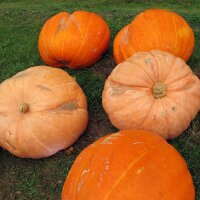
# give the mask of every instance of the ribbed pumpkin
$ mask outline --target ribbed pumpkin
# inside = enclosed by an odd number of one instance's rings
[[[128,131],[121,131],[102,138],[85,149],[77,158],[74,163],[64,184],[62,195],[62,200],[144,200],[194,200],[195,196],[194,188],[191,176],[184,160],[178,152],[162,138],[155,134],[143,131],[137,131],[132,130]]]
[[[107,24],[102,17],[96,14],[91,12],[81,11],[77,11],[71,14],[64,12],[58,14],[47,20],[42,29],[39,38],[39,51],[41,56],[45,63],[51,66],[57,67],[61,67],[65,66],[69,68],[77,69],[89,66],[95,63],[103,54],[109,46],[110,36],[110,32],[109,28]]]
[[[137,53],[116,67],[112,72],[106,81],[102,97],[103,106],[110,119],[112,124],[120,130],[135,129],[148,130],[156,133],[167,139],[176,137],[184,131],[195,117],[200,109],[200,81],[190,68],[183,60],[169,53],[157,50],[154,50],[150,52],[143,52]]]
[[[51,156],[60,150],[68,147],[72,145],[84,131],[87,125],[88,120],[87,103],[85,95],[76,81],[63,70],[44,66],[38,66],[36,67],[32,67],[15,75],[11,78],[4,81],[0,86],[0,147],[6,149],[16,156],[24,158],[38,158]]]
[[[154,50],[154,49],[166,51],[171,53],[187,61],[191,55],[193,51],[194,45],[194,36],[193,32],[191,28],[185,20],[180,16],[174,12],[169,11],[160,9],[149,9],[137,15],[130,24],[124,27],[117,35],[114,41],[113,50],[115,59],[117,63],[120,63],[131,56],[135,53],[138,52]]]

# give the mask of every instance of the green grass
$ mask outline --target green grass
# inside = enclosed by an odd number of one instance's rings
[[[18,72],[32,66],[43,64],[38,52],[37,43],[39,33],[43,23],[50,17],[61,11],[67,11],[72,12],[76,10],[86,10],[96,12],[102,15],[109,24],[111,31],[112,41],[117,32],[125,25],[129,23],[137,13],[148,8],[163,8],[178,12],[185,18],[192,27],[195,33],[196,43],[195,50],[189,62],[189,64],[195,73],[200,74],[200,1],[180,0],[173,1],[155,0],[150,2],[148,1],[114,0],[107,1],[105,0],[80,0],[82,1],[74,0],[45,0],[41,1],[39,0],[0,0],[0,82],[8,78]],[[116,130],[111,125],[101,106],[101,95],[105,79],[114,67],[115,63],[112,56],[112,42],[110,48],[99,62],[89,68],[77,71],[71,70],[67,70],[71,75],[75,76],[78,82],[81,86],[86,94],[88,99],[90,116],[90,123],[84,135],[74,145],[75,149],[73,153],[69,155],[62,151],[49,158],[37,160],[25,159],[20,159],[13,156],[6,151],[0,149],[0,200],[9,200],[18,199],[23,200],[32,199],[36,200],[39,199],[43,200],[48,199],[56,200],[60,198],[63,183],[72,164],[77,155],[88,145],[103,135]],[[170,142],[184,157],[192,174],[196,189],[196,200],[200,199],[200,115],[198,115],[186,132],[176,139]]]

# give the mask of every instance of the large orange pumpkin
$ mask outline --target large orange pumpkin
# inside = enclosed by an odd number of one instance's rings
[[[88,120],[87,103],[85,95],[75,80],[62,70],[45,66],[39,66],[35,67],[32,67],[24,71],[1,83],[0,88],[0,147],[6,149],[15,155],[24,158],[38,158],[50,156],[60,150],[68,147],[72,145],[84,131],[87,125]]]
[[[151,9],[143,12],[136,16],[131,23],[123,28],[117,35],[114,41],[113,49],[116,62],[120,63],[137,52],[154,50],[155,49],[166,51],[171,53],[187,61],[191,55],[193,51],[194,45],[194,36],[193,32],[191,28],[188,24],[182,17],[175,13],[170,11],[158,9]]]
[[[102,138],[85,149],[76,159],[70,171],[63,188],[62,196],[62,200],[145,200],[194,200],[195,196],[194,188],[191,176],[184,160],[175,148],[174,148],[159,136],[155,134],[143,131],[137,131],[131,130],[129,131],[121,131]]]
[[[194,75],[188,65],[181,59],[169,53],[157,50],[154,50],[150,52],[143,52],[137,53],[116,67],[106,81],[103,93],[102,100],[103,106],[110,119],[112,124],[120,130],[135,129],[147,130],[158,133],[165,138],[172,138],[176,137],[184,131],[195,117],[200,109],[200,81],[196,75]]]
[[[67,66],[65,67],[76,69],[86,67],[91,65],[95,63],[101,57],[108,47],[110,38],[110,31],[108,26],[101,16],[91,12],[81,11],[77,11],[71,14],[64,12],[58,14],[47,20],[42,29],[39,38],[39,51],[41,56],[45,63],[51,66],[58,67]]]

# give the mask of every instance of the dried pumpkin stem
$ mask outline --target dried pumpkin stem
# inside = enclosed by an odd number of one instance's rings
[[[29,104],[25,103],[23,103],[19,105],[19,109],[20,113],[26,113],[29,109]]]
[[[160,82],[156,82],[153,87],[152,89],[154,97],[156,98],[160,98],[165,96],[167,91],[167,89],[166,85]]]

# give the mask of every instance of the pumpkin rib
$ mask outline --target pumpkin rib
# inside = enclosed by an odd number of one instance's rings
[[[74,56],[74,57],[71,61],[70,63],[74,62],[74,61],[79,54],[80,51],[85,41],[86,36],[89,28],[89,26],[91,19],[91,15],[90,13],[88,20],[87,27],[82,40],[80,45],[79,48]]]
[[[64,33],[63,40],[61,43],[61,56],[63,60],[64,53],[64,49],[66,37],[66,33],[65,35]],[[68,18],[67,22],[66,23],[66,24],[69,23],[70,17],[72,16],[71,14]],[[67,62],[69,62],[68,60]],[[66,60],[65,61],[66,63]]]
[[[170,66],[169,70],[166,76],[163,80],[164,84],[166,81],[166,80],[170,75],[172,72],[174,64],[175,65],[177,58],[174,58],[171,64],[170,63],[171,67]]]
[[[119,176],[110,189],[110,191],[109,189],[106,195],[105,194],[104,200],[108,200],[110,195],[111,195],[113,191],[124,177],[125,177],[129,170],[130,170],[141,160],[146,156],[148,155],[149,151],[147,151],[144,153],[139,157],[131,162],[126,168]]]
[[[24,120],[29,130],[32,134],[38,143],[42,146],[49,152],[53,151],[52,150],[52,149],[38,139],[38,138],[32,130],[28,122],[24,116]]]
[[[144,119],[143,119],[141,123],[141,128],[142,126],[145,122],[148,116],[156,101],[156,99],[154,99],[154,100],[147,113],[147,114]]]
[[[119,85],[120,88],[126,87],[135,88],[144,88],[151,89],[151,87],[149,86],[150,87],[138,85],[133,85],[129,84],[131,85],[127,84],[121,83],[117,81],[112,79],[112,78],[111,76],[110,83],[114,85]]]
[[[120,108],[116,109],[112,112],[112,116],[116,115],[116,113],[122,110],[126,110],[127,109],[125,106],[124,108]],[[147,117],[148,113],[149,112],[150,112],[151,108],[149,108],[149,111],[148,111],[147,112],[147,113],[144,118],[145,119]],[[138,97],[137,98],[137,100],[141,99],[145,97],[145,95],[144,96]],[[140,127],[140,124],[137,124],[136,127]],[[136,100],[136,99],[134,100],[135,102]],[[108,114],[106,111],[105,112]],[[110,120],[110,115],[109,118]],[[152,104],[154,104],[153,102]],[[112,121],[112,120],[111,119],[111,121]]]
[[[51,87],[51,91],[53,89],[55,89],[67,86],[74,85],[76,84],[72,83],[65,83],[67,84],[58,85],[60,86]],[[32,94],[29,98],[28,100],[30,101],[30,98],[31,100],[34,94],[34,90],[32,90],[31,94]],[[47,94],[42,95],[44,96],[39,96],[42,98]],[[33,103],[30,105],[34,105],[37,103]],[[32,88],[35,89],[37,89],[37,87]]]
[[[158,68],[158,74],[157,72],[158,77],[157,78],[158,80],[157,81],[163,82],[160,77],[160,73],[161,69],[159,64],[158,66],[158,60],[155,54],[154,55],[152,51],[148,52],[151,54],[149,55],[152,55],[154,62],[153,61],[154,65],[156,65],[157,70]]]
[[[84,157],[84,163],[81,164],[82,169],[84,169],[87,164],[88,160],[91,159],[90,162],[89,167],[88,165],[88,169],[92,163],[95,159],[96,158],[94,152],[97,151],[97,148],[93,148],[93,149],[90,153],[85,159]],[[77,176],[74,182],[77,183],[78,186],[80,183],[82,173],[81,175],[80,173],[80,176]],[[74,198],[75,200],[78,194],[76,190],[74,190],[74,196],[73,194]],[[80,155],[81,157],[81,154]]]
[[[169,114],[165,106],[163,98],[160,98],[163,108],[163,111],[164,109],[166,113],[165,117],[165,121],[167,125],[168,119],[168,117],[166,117],[170,115]],[[167,133],[169,133],[169,128],[170,127],[166,126],[167,129],[165,134],[164,131],[163,131],[162,135],[163,133],[165,139],[166,138],[168,137]]]
[[[152,83],[154,83],[154,81],[151,77],[149,73],[148,75],[148,73],[144,68],[143,66],[139,64],[140,68],[141,69],[145,72],[144,73],[148,76]],[[134,64],[128,60],[130,59],[128,59],[125,61],[123,62],[129,62],[130,64]],[[138,65],[138,64],[135,60],[134,63]]]
[[[172,82],[165,84],[168,86],[170,86],[171,84],[175,84],[174,83],[186,78],[187,78],[187,77],[192,75],[192,72],[188,72],[187,74],[172,81]]]
[[[191,48],[189,44],[192,42],[186,41],[188,42],[187,45],[189,48],[183,53],[182,57],[186,59],[189,59],[188,56],[187,56],[190,51],[191,51],[191,54],[193,50]]]
[[[52,38],[49,43],[48,41],[48,36],[49,38],[48,34],[49,36],[48,31],[48,30],[50,22],[50,20],[48,20],[46,26],[46,34],[44,35],[48,35],[46,37],[46,41],[44,45],[45,45],[47,50],[48,50],[48,54],[52,55],[51,56],[51,57],[55,57],[54,56],[50,50],[49,51],[49,46],[53,45],[52,44]]]
[[[10,125],[14,122],[12,121],[17,120],[17,117],[15,115],[10,121],[10,122],[7,127],[3,134],[1,135],[7,135],[4,133],[7,133],[9,131],[10,127]],[[13,145],[9,145],[11,144],[7,141],[7,143],[10,147],[11,146]],[[1,141],[1,137],[0,139]],[[0,147],[1,147],[1,146],[0,145]]]
[[[184,113],[189,113],[189,115],[192,122],[193,118],[191,115],[190,111],[186,109],[187,108],[183,106],[185,105],[183,105],[179,102],[175,100],[168,95],[165,96],[174,102],[182,107],[186,112]]]
[[[154,40],[155,44],[154,49],[159,49],[158,40],[157,42],[157,37],[154,30],[151,28],[155,26],[153,25],[151,26],[149,26],[151,35],[150,37],[154,38]],[[144,20],[145,22],[146,20],[147,24],[151,24],[153,21],[154,20],[149,20],[147,16],[146,12],[143,12]]]
[[[174,27],[174,32],[177,32],[177,26],[175,22],[175,19],[173,13],[170,13]],[[177,36],[173,38],[175,38],[175,42],[173,43],[175,47],[176,50],[178,40],[178,36],[176,35]],[[180,57],[181,57],[181,56],[180,55]]]

